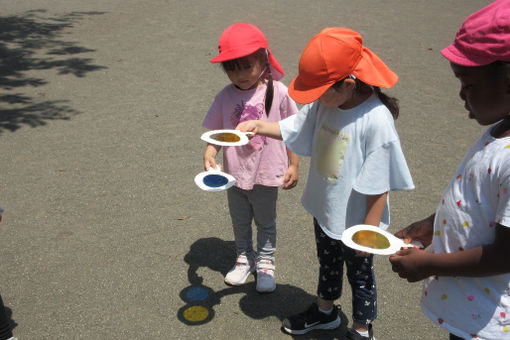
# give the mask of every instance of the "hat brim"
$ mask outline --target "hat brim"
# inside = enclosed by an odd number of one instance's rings
[[[210,59],[211,64],[212,63],[218,63],[230,60],[241,58],[249,55],[253,53],[259,49],[261,47],[257,47],[249,48],[243,47],[242,49],[236,50],[231,50],[222,52],[221,51],[219,55],[214,58]]]
[[[391,70],[377,55],[364,46],[361,53],[361,58],[352,73],[358,78],[365,83],[373,86],[387,88],[393,87],[398,81],[398,75]]]
[[[497,61],[492,58],[483,57],[472,54],[469,56],[459,50],[460,49],[453,43],[440,51],[443,56],[451,62],[463,66],[474,67],[487,65],[495,61]]]
[[[262,47],[256,47],[252,49],[246,49],[235,51],[231,51],[220,53],[217,57],[210,59],[210,63],[218,63],[240,58],[247,56],[255,52]],[[269,49],[266,49],[268,53],[268,60],[271,68],[272,78],[275,80],[279,80],[283,78],[284,74],[283,68],[281,66]]]
[[[332,81],[317,87],[311,87],[303,83],[302,79],[298,76],[293,79],[288,88],[288,92],[292,99],[297,102],[301,104],[307,104],[315,101],[321,97],[336,81]]]

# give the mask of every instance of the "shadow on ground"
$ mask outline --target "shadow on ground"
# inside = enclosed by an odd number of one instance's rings
[[[45,125],[47,120],[68,120],[79,112],[68,105],[68,100],[47,100],[26,95],[23,91],[23,87],[41,87],[48,83],[45,79],[29,75],[30,71],[37,70],[55,70],[60,75],[72,74],[77,77],[83,77],[89,72],[107,68],[93,63],[93,59],[82,57],[83,54],[94,52],[94,50],[79,45],[78,43],[64,40],[63,36],[66,29],[72,28],[74,24],[85,16],[100,15],[104,12],[74,12],[59,16],[47,16],[45,10],[31,10],[20,15],[10,16],[0,16],[0,91],[0,134],[5,130],[15,131],[25,124],[31,127]],[[42,90],[39,97],[44,97]]]
[[[178,310],[177,316],[179,320],[189,326],[202,325],[211,321],[215,314],[214,307],[220,304],[223,297],[229,295],[240,295],[239,307],[241,312],[254,319],[262,319],[270,317],[276,317],[281,320],[288,316],[304,310],[315,300],[315,296],[309,294],[300,288],[291,285],[278,283],[276,290],[270,294],[260,294],[256,292],[254,282],[239,286],[227,286],[219,291],[215,291],[205,285],[202,277],[197,274],[198,268],[205,268],[219,272],[224,276],[228,271],[235,260],[235,249],[234,242],[226,241],[216,238],[204,238],[198,240],[191,245],[189,251],[183,259],[188,265],[188,278],[190,285],[180,292],[180,297],[186,304]],[[294,336],[295,339],[343,339],[346,330],[345,326],[347,318],[345,314],[341,312],[342,326],[332,331],[314,331],[302,336]]]

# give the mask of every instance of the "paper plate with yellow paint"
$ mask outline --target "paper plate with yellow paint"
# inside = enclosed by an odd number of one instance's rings
[[[213,130],[203,133],[201,137],[202,140],[211,144],[222,146],[240,146],[248,144],[249,140],[248,135],[253,135],[253,132],[242,132],[238,130],[228,129],[224,129],[220,130]]]
[[[423,245],[417,241],[407,244],[401,239],[396,237],[392,234],[378,227],[369,225],[357,225],[349,228],[344,231],[341,238],[342,242],[347,246],[353,249],[364,252],[380,255],[389,255],[394,254],[403,247],[412,247],[417,246],[423,249]]]

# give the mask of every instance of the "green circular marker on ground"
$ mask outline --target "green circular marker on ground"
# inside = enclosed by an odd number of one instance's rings
[[[184,318],[189,321],[192,322],[199,322],[204,320],[208,317],[209,313],[208,309],[202,306],[192,306],[188,308],[183,312],[183,314]]]

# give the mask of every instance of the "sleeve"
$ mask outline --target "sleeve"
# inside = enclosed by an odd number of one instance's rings
[[[288,148],[295,153],[302,156],[311,156],[314,132],[315,128],[316,107],[317,103],[313,103],[304,106],[301,110],[294,115],[280,121],[279,124],[282,138]]]
[[[368,155],[362,167],[359,175],[352,188],[358,192],[367,195],[374,195],[383,193],[392,190],[409,190],[414,189],[414,184],[399,142],[395,141],[385,144],[374,150]]]
[[[374,195],[383,193],[392,190],[410,190],[415,188],[401,146],[391,113],[383,106],[380,106],[372,113],[370,122],[366,131],[365,159],[360,172],[354,184],[353,188],[360,193],[368,195]]]
[[[500,178],[499,179],[499,197],[498,204],[496,212],[496,221],[503,226],[510,227],[510,144],[504,152],[508,154],[504,159],[500,169],[504,169]]]
[[[209,109],[202,123],[202,126],[211,130],[224,129],[223,123],[222,108],[221,91],[215,98],[214,102]]]
[[[285,86],[284,91],[285,89],[285,95],[284,95],[280,105],[281,118],[283,119],[291,116],[297,113],[298,109],[296,104],[294,100],[289,96],[287,88]]]

